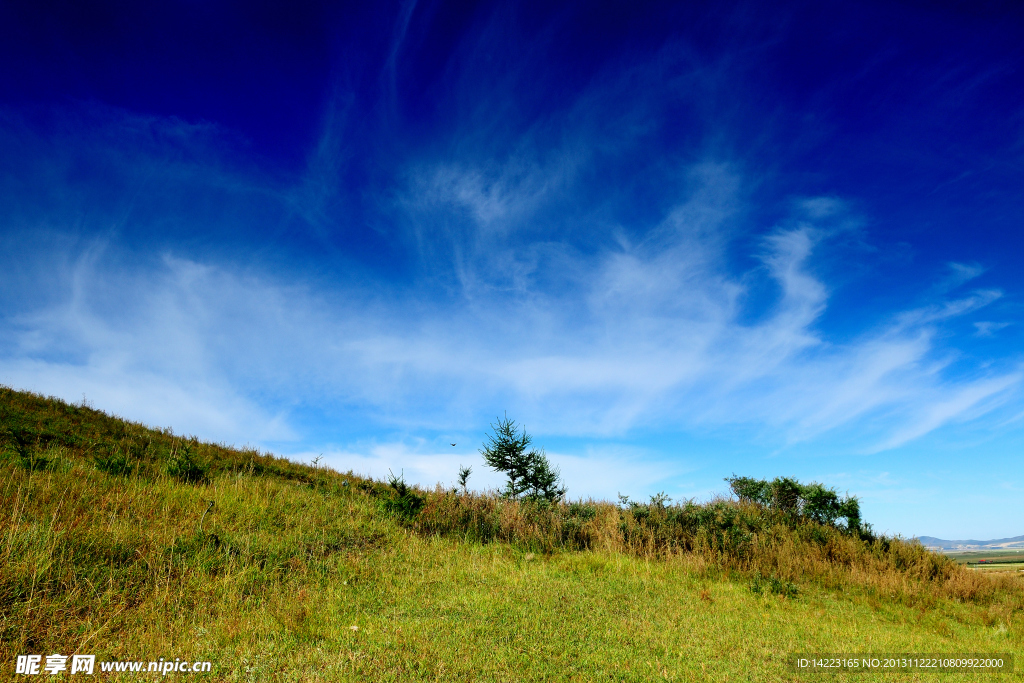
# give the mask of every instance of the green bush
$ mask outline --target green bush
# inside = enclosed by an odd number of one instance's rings
[[[858,534],[866,540],[873,538],[870,526],[863,523],[860,516],[859,501],[856,497],[847,496],[841,498],[836,490],[815,482],[805,485],[792,478],[782,477],[769,481],[735,475],[726,479],[733,493],[743,502],[751,502],[781,513],[812,520],[821,524],[839,528],[851,533]],[[842,526],[838,523],[840,519],[846,520]]]
[[[12,461],[22,468],[32,471],[47,470],[52,463],[38,453],[38,449],[34,449],[28,432],[15,425],[4,429],[0,434],[0,458]]]
[[[777,594],[785,597],[796,598],[799,592],[798,587],[794,583],[782,580],[773,575],[766,577],[762,576],[759,572],[755,572],[754,576],[751,582],[750,587],[751,592],[758,594]]]
[[[568,516],[577,519],[582,522],[590,521],[596,517],[597,513],[597,507],[591,504],[579,502],[572,502],[568,508]]]
[[[93,455],[93,461],[96,468],[101,471],[111,475],[120,476],[126,476],[130,475],[135,467],[135,463],[129,454],[122,448],[116,446],[109,450],[100,452]]]
[[[208,468],[196,459],[197,442],[194,438],[191,442],[181,442],[177,447],[173,448],[167,462],[165,470],[168,475],[188,483],[204,483],[208,481]]]
[[[406,484],[403,476],[396,476],[391,472],[388,483],[391,488],[391,495],[380,499],[379,504],[383,511],[409,521],[413,520],[421,510],[426,502],[426,497],[418,493]]]

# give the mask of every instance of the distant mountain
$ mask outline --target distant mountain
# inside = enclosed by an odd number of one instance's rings
[[[925,547],[937,550],[989,550],[1012,549],[1024,549],[1024,535],[1015,537],[985,541],[975,540],[947,540],[926,536],[921,536],[917,538]]]

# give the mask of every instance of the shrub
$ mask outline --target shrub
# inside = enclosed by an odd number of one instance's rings
[[[792,598],[796,597],[799,592],[798,588],[794,583],[782,580],[773,575],[766,577],[762,576],[760,572],[755,572],[754,576],[751,582],[750,587],[751,592],[758,594],[763,594],[770,593]]]
[[[111,475],[120,476],[129,476],[135,467],[132,457],[128,448],[116,446],[108,450],[104,450],[93,455],[93,461],[96,468],[101,471]]]
[[[21,467],[30,471],[43,470],[47,469],[51,464],[49,460],[40,456],[31,446],[29,433],[15,426],[6,428],[0,433],[0,437],[3,441],[0,447],[0,458],[11,460]]]
[[[847,496],[840,498],[836,490],[815,482],[805,485],[792,478],[782,476],[770,481],[734,476],[726,479],[734,494],[743,502],[750,502],[784,514],[800,517],[857,534],[868,540],[873,538],[869,525],[864,524],[860,518],[859,501],[856,497]],[[845,524],[840,526],[837,521],[845,518]]]
[[[583,522],[589,521],[595,518],[597,514],[597,508],[595,505],[581,502],[573,502],[568,507],[568,516],[575,518]]]
[[[379,504],[383,512],[397,516],[408,521],[414,519],[423,507],[426,501],[426,497],[418,493],[406,484],[403,476],[396,476],[391,472],[388,483],[391,488],[391,495],[381,499]]]
[[[207,467],[196,460],[196,453],[197,442],[194,438],[191,442],[182,442],[177,448],[173,448],[166,465],[166,471],[168,475],[189,483],[202,483],[208,481]]]

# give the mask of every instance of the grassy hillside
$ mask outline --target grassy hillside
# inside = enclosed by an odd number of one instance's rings
[[[613,681],[804,680],[786,665],[790,652],[1024,652],[1024,581],[1014,574],[987,576],[900,540],[866,537],[750,504],[720,501],[668,505],[664,500],[624,507],[595,501],[549,506],[448,490],[419,491],[298,464],[248,450],[197,442],[60,401],[0,388],[0,491],[3,514],[0,566],[0,665],[12,678],[17,654],[95,654],[98,660],[212,660],[214,673],[177,676],[231,681],[438,680],[608,680]],[[889,680],[877,674],[839,674],[837,679]],[[899,674],[899,680],[923,680],[932,674]],[[955,681],[991,677],[954,674]]]

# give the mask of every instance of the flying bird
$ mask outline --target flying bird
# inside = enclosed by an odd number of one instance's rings
[[[451,446],[454,447],[458,444],[455,443],[451,443]]]

